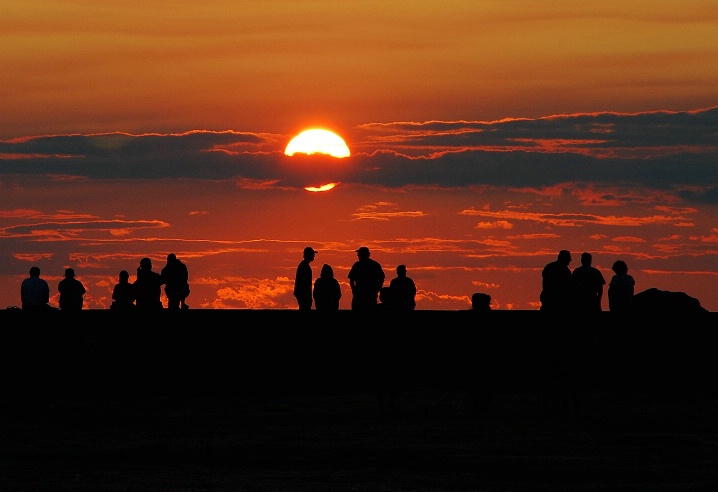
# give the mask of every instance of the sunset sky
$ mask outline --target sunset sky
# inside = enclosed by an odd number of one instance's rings
[[[107,308],[120,270],[128,270],[133,281],[140,258],[149,256],[158,272],[171,251],[189,266],[192,308],[294,309],[293,278],[305,245],[319,251],[312,265],[316,279],[323,263],[331,264],[343,290],[341,309],[350,309],[347,275],[359,246],[368,246],[390,280],[402,262],[418,286],[417,309],[469,309],[472,292],[491,294],[493,309],[538,309],[542,267],[565,248],[573,253],[572,269],[580,265],[580,253],[588,250],[608,283],[614,260],[626,260],[639,292],[649,288],[686,292],[711,311],[718,311],[718,3],[714,0],[650,0],[583,2],[572,0],[413,0],[409,3],[380,1],[208,0],[202,2],[2,0],[0,10],[0,308],[20,304],[20,284],[33,264],[40,267],[57,307],[57,285],[68,266],[86,286],[85,308]],[[343,138],[352,153],[348,158],[282,153],[293,136],[308,128],[327,128]],[[329,192],[305,190],[337,182]]]

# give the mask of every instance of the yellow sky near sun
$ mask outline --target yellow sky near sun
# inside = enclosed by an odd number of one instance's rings
[[[161,2],[146,1],[96,2],[91,0],[68,2],[10,0],[0,6],[0,83],[8,95],[0,96],[0,113],[14,117],[0,124],[0,136],[67,131],[141,131],[205,129],[251,129],[290,133],[308,124],[347,125],[376,121],[537,116],[562,112],[604,110],[687,109],[715,104],[718,3],[713,0],[606,2],[474,0],[445,2],[414,0],[410,7],[400,2],[259,1]]]

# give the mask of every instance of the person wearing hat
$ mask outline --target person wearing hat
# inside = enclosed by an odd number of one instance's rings
[[[361,311],[368,311],[376,308],[378,296],[385,279],[385,274],[380,264],[376,261],[370,258],[370,251],[368,247],[363,246],[356,250],[358,259],[352,266],[349,272],[348,276],[352,293],[352,310]]]
[[[62,311],[81,311],[83,306],[84,296],[86,289],[83,284],[79,280],[75,278],[75,272],[73,268],[65,268],[65,277],[58,283],[59,299],[59,306]]]
[[[313,281],[313,276],[310,264],[315,258],[317,252],[311,247],[305,247],[303,253],[303,258],[298,265],[296,271],[294,288],[293,293],[297,301],[298,305],[300,311],[304,311],[311,310],[313,301],[312,289]]]

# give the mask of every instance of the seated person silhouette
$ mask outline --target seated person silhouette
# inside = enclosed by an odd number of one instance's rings
[[[492,310],[490,305],[491,301],[491,296],[487,294],[479,292],[477,292],[472,295],[471,300],[471,310],[479,312],[487,312]]]
[[[112,297],[113,301],[109,309],[118,310],[133,310],[135,307],[135,296],[134,285],[129,282],[129,272],[123,269],[119,274],[119,281],[114,287]]]

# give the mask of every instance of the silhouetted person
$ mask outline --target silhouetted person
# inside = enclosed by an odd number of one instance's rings
[[[472,295],[471,300],[471,310],[478,312],[488,312],[492,310],[490,305],[491,301],[491,296],[487,294],[479,292],[477,292]]]
[[[328,264],[324,264],[321,269],[320,275],[314,283],[313,297],[316,311],[339,311],[339,304],[342,294],[339,282],[334,276],[333,268]]]
[[[116,310],[133,310],[135,307],[135,289],[133,284],[129,283],[129,274],[125,269],[119,272],[119,282],[114,286],[112,296],[113,301],[110,308]]]
[[[348,274],[352,295],[352,301],[351,306],[352,310],[361,311],[368,311],[376,308],[378,295],[385,279],[385,274],[380,264],[376,261],[370,258],[370,252],[369,248],[363,246],[356,250],[358,259],[352,266]]]
[[[165,286],[164,290],[168,300],[168,309],[172,310],[185,309],[190,307],[184,302],[190,291],[188,280],[188,271],[187,267],[182,261],[178,259],[174,253],[169,253],[166,258],[166,264],[162,269],[160,273]]]
[[[299,310],[304,311],[311,310],[313,301],[312,290],[313,275],[310,263],[315,259],[316,251],[310,247],[305,247],[303,253],[303,258],[298,265],[296,271],[294,288],[293,293],[297,301]]]
[[[414,310],[416,306],[415,296],[417,291],[415,283],[412,278],[407,276],[407,269],[405,265],[399,264],[396,269],[397,276],[390,281],[391,295],[393,306],[397,311],[405,311]]]
[[[49,309],[49,304],[50,291],[48,283],[40,277],[40,268],[36,266],[30,267],[29,277],[23,280],[20,291],[21,297],[21,305],[23,310],[42,310]]]
[[[58,283],[59,299],[59,306],[62,311],[81,311],[83,306],[84,296],[86,292],[86,288],[80,281],[75,278],[75,272],[73,268],[66,268],[64,273],[65,277]]]
[[[152,263],[150,258],[142,258],[139,266],[137,270],[137,278],[133,284],[135,289],[136,307],[138,310],[149,311],[158,311],[163,309],[161,299],[161,287],[163,283],[162,275],[152,270]]]
[[[609,311],[614,312],[625,313],[631,309],[635,286],[635,281],[633,277],[628,274],[628,265],[622,260],[618,260],[613,263],[612,269],[615,274],[611,279],[608,289],[608,293]]]
[[[540,310],[549,313],[565,313],[570,307],[570,297],[571,271],[568,266],[572,260],[569,250],[561,250],[558,255],[556,260],[545,265],[542,271],[542,290],[540,294],[541,305]]]
[[[578,313],[593,313],[602,312],[601,303],[604,286],[606,282],[601,272],[596,268],[592,266],[592,255],[586,251],[581,254],[581,266],[574,269],[571,275],[571,290],[574,304],[573,308]]]

